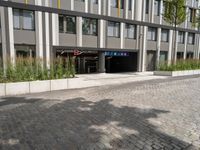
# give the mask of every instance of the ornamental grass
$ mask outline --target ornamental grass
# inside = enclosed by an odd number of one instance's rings
[[[160,64],[157,70],[162,71],[174,71],[189,70],[195,70],[200,69],[200,60],[196,59],[189,59],[185,60],[177,60],[176,64],[170,64],[169,66],[167,62],[165,62]]]
[[[14,65],[10,62],[12,61],[7,60],[7,67],[4,71],[3,69],[3,65],[0,65],[0,83],[11,82],[22,82],[26,81],[43,80],[62,79],[75,77],[75,62],[73,57],[63,58],[57,58],[50,64],[50,68],[49,69],[47,68],[43,65],[43,61],[40,59],[17,57]]]

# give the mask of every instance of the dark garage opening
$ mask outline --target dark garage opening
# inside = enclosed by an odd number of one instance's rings
[[[129,51],[128,56],[106,56],[106,73],[110,73],[127,72],[133,72],[137,71],[137,58],[138,60],[137,52],[130,52]]]

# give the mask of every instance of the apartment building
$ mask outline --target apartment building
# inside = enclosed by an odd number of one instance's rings
[[[0,56],[1,64],[6,68],[6,62],[7,58],[11,58],[13,65],[15,62],[15,57],[20,56],[38,58],[43,60],[44,66],[49,67],[55,57],[75,57],[76,61],[76,69],[77,73],[112,72],[121,72],[138,71],[155,70],[156,63],[166,61],[170,62],[172,59],[175,33],[173,31],[173,27],[165,22],[163,18],[164,3],[163,0],[120,0],[120,4],[117,0],[0,0],[0,18],[1,24],[0,35]],[[198,29],[192,26],[192,22],[194,14],[198,13],[199,4],[199,0],[186,0],[186,10],[188,15],[186,21],[178,27],[177,36],[178,43],[176,48],[177,50],[177,59],[186,59],[190,58],[199,59],[200,47],[199,42],[200,38]]]

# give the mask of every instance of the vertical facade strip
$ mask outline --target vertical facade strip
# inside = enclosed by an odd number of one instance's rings
[[[188,32],[185,32],[185,36],[184,45],[184,55],[183,59],[185,60],[187,55],[187,42],[188,36]]]
[[[157,49],[156,62],[156,66],[159,66],[160,58],[161,44],[161,28],[158,28],[157,37]]]
[[[77,46],[81,47],[82,45],[82,17],[77,17],[76,20],[77,18],[76,22],[77,30]]]
[[[173,52],[172,54],[173,44],[173,30],[170,30],[169,33],[169,46],[168,55],[168,60],[167,58],[168,61],[169,66],[171,63]]]

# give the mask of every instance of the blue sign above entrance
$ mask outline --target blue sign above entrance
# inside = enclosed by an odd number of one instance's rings
[[[106,53],[105,51],[105,56],[112,56],[110,57],[114,56],[118,56],[125,57],[129,56],[129,52],[117,52],[111,51],[107,51]]]

